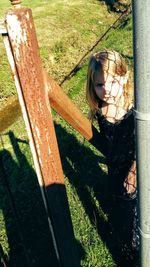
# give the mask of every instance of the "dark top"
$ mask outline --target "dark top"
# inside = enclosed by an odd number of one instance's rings
[[[133,109],[130,109],[126,115],[120,120],[115,123],[111,123],[98,111],[96,115],[98,122],[100,130],[100,135],[101,143],[105,144],[103,152],[106,157],[108,167],[108,171],[111,178],[111,183],[113,192],[118,195],[123,195],[125,190],[123,185],[124,181],[135,158],[135,135],[134,118]]]

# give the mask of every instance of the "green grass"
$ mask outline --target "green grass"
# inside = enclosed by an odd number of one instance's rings
[[[48,226],[34,168],[27,135],[22,117],[21,117],[1,134],[0,145],[0,158],[3,162],[5,173],[1,169],[0,178],[0,242],[9,258],[11,267],[26,266],[22,259],[25,253],[21,243],[24,243],[27,250],[26,252],[30,260],[30,266],[45,267],[49,266],[53,253],[51,237],[48,233]],[[105,226],[107,223],[107,212],[105,211],[104,204],[108,189],[108,183],[107,170],[104,157],[67,123],[54,112],[53,114],[63,168],[68,198],[78,251],[82,267],[115,267],[115,263],[111,254],[108,240],[104,238]],[[25,0],[22,5],[32,8],[39,45],[42,62],[48,72],[59,84],[85,53],[116,19],[120,15],[113,13],[109,13],[104,3],[96,0],[74,0],[70,1],[62,0],[39,0],[33,1]],[[133,65],[132,52],[132,20],[130,15],[127,20],[122,22],[119,26],[111,30],[104,40],[98,44],[94,51],[106,48],[117,50],[125,56],[131,70]],[[83,61],[80,68],[72,78],[64,82],[63,89],[87,117],[88,111],[88,106],[85,99],[85,88],[88,58],[86,57]],[[0,37],[0,110],[11,96],[17,94],[12,78],[2,42]],[[17,222],[12,211],[11,202],[6,192],[4,180],[1,178],[7,178],[9,182],[16,206],[19,212],[18,216],[21,223],[21,229],[23,232],[23,242],[19,231]],[[9,1],[1,0],[0,18],[2,19],[6,11],[10,6]]]

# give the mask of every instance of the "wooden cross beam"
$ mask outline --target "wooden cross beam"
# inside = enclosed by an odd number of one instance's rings
[[[48,218],[50,229],[52,232],[54,244],[58,261],[58,266],[73,267],[79,267],[79,260],[76,249],[73,230],[64,182],[63,174],[59,152],[55,133],[47,91],[47,85],[44,78],[42,65],[41,63],[36,35],[31,10],[27,8],[14,8],[7,13],[6,18],[6,27],[9,35],[3,34],[4,42],[18,94],[19,100],[30,141],[30,145],[38,178],[39,183]],[[14,6],[19,5],[21,1],[11,1]]]

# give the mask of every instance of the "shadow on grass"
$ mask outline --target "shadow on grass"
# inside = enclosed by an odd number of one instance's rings
[[[14,203],[17,210],[17,214],[18,222],[12,212],[13,208],[10,204],[10,200],[5,190],[6,185],[1,178],[0,197],[0,207],[3,211],[10,250],[9,259],[9,267],[35,267],[49,267],[50,261],[53,267],[59,266],[54,249],[52,238],[49,231],[47,220],[37,180],[36,174],[17,144],[21,144],[22,140],[16,139],[13,133],[9,132],[9,136],[17,159],[17,162],[13,159],[9,151],[3,150],[0,154],[0,159],[4,168],[1,172],[1,177],[9,179],[9,186],[13,195]],[[104,157],[95,155],[91,149],[79,143],[75,137],[64,130],[61,126],[56,124],[55,127],[59,145],[63,168],[65,174],[68,178],[70,183],[74,186],[83,205],[86,213],[97,232],[109,250],[115,262],[117,267],[133,266],[128,262],[124,260],[120,246],[120,242],[128,242],[130,234],[130,227],[124,227],[126,224],[126,219],[131,211],[125,210],[120,206],[117,206],[111,201],[109,187],[109,178],[98,165],[105,164]],[[84,250],[78,242],[78,248],[80,259],[85,257]],[[102,214],[107,214],[109,218],[109,223]],[[99,203],[98,208],[95,202],[95,198]],[[55,187],[51,195],[55,195]],[[116,226],[112,230],[112,225]],[[102,208],[101,212],[99,206]]]
[[[117,203],[112,198],[109,186],[109,176],[104,172],[100,166],[106,162],[103,156],[98,156],[93,153],[91,149],[79,143],[74,136],[69,134],[59,125],[55,124],[56,134],[57,134],[63,168],[65,174],[68,178],[70,183],[74,186],[81,202],[91,222],[96,229],[100,237],[106,245],[111,254],[114,261],[117,267],[129,267],[133,266],[133,260],[130,253],[132,233],[132,212],[134,204],[125,206],[124,203]],[[109,220],[107,220],[104,214],[107,214]],[[100,202],[97,208],[96,201]]]
[[[60,263],[55,250],[51,232],[50,232],[40,190],[38,184],[36,174],[34,170],[29,164],[26,158],[20,149],[20,145],[25,142],[28,146],[27,142],[16,138],[12,132],[8,133],[17,161],[15,161],[10,152],[4,149],[0,153],[0,208],[3,212],[5,223],[7,237],[9,246],[8,265],[10,267],[42,267],[40,266],[49,267],[49,266],[56,267],[60,267]],[[49,188],[48,189],[54,196],[54,192],[60,192],[62,197],[64,197],[64,188]],[[79,243],[77,243],[79,250],[82,251],[82,257],[84,256],[84,252]],[[76,267],[80,265],[72,265]],[[66,201],[61,199],[62,201]]]

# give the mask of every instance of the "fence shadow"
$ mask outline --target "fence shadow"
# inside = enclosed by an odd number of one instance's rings
[[[133,260],[130,256],[130,249],[126,248],[125,252],[121,248],[129,245],[132,232],[131,215],[132,207],[124,207],[123,203],[118,204],[112,199],[111,194],[109,187],[109,178],[107,174],[103,171],[100,165],[105,164],[105,160],[103,156],[98,156],[93,153],[90,149],[78,142],[76,138],[72,135],[68,134],[59,124],[55,124],[56,133],[58,137],[58,141],[61,157],[64,173],[68,177],[69,181],[75,188],[81,202],[90,220],[94,227],[96,226],[97,231],[100,237],[106,245],[112,256],[115,263],[117,267],[133,266]],[[90,191],[94,192],[94,196],[99,203],[102,210],[100,211],[97,207],[92,195],[91,195]],[[105,220],[101,213],[107,214],[109,221]]]
[[[0,152],[0,161],[3,168],[0,168],[0,182],[2,186],[0,186],[0,207],[3,211],[10,250],[9,259],[9,266],[12,267],[42,267],[40,266],[49,267],[50,261],[53,267],[57,267],[58,265],[53,245],[52,238],[49,232],[47,221],[42,199],[35,172],[20,149],[19,144],[24,141],[17,139],[12,132],[8,132],[16,157],[17,161],[13,160],[11,153],[5,149]],[[99,235],[109,250],[115,262],[117,267],[134,266],[124,256],[119,246],[118,239],[122,242],[126,241],[130,235],[130,226],[124,230],[127,216],[130,215],[130,210],[124,210],[121,205],[117,206],[112,201],[109,189],[109,178],[99,165],[105,164],[105,157],[94,154],[91,149],[78,142],[75,136],[69,133],[59,125],[55,124],[56,133],[58,137],[58,141],[64,173],[68,178],[70,183],[74,186],[85,211],[94,227],[96,221],[96,228]],[[7,177],[12,192],[15,206],[18,212],[18,217],[21,229],[12,212],[13,208],[10,203],[11,202],[5,190],[6,185],[4,181]],[[80,243],[78,243],[78,248],[80,259],[85,257],[85,252]],[[91,192],[92,191],[102,210],[102,212],[97,208]],[[108,215],[110,221],[104,220],[103,213]],[[116,225],[115,229],[112,229],[112,225]],[[20,234],[22,231],[22,237]]]
[[[12,132],[8,133],[15,155],[16,162],[8,150],[4,149],[0,152],[0,208],[3,213],[9,247],[8,264],[9,267],[40,267],[42,266],[47,267],[51,266],[56,267],[60,266],[60,265],[57,259],[51,234],[48,227],[47,218],[41,196],[41,193],[37,181],[37,177],[35,172],[20,149],[19,145],[24,141],[16,138]],[[83,257],[84,256],[84,252],[78,241],[77,246]],[[29,150],[28,143],[27,144],[27,150]]]

